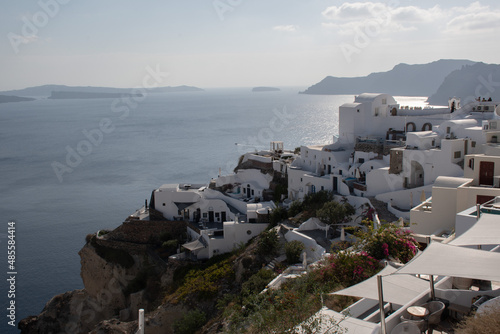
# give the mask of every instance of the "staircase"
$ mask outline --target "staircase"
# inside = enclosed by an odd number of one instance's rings
[[[387,209],[387,203],[378,200],[373,197],[369,197],[368,199],[369,199],[376,212],[378,216],[381,221],[390,222],[388,223],[393,222],[399,219],[400,218],[396,216]]]

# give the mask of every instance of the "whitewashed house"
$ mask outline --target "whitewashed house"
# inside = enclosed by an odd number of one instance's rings
[[[450,99],[450,106],[440,108],[402,107],[392,96],[385,94],[362,94],[355,97],[354,102],[342,105],[339,109],[339,137],[337,143],[321,146],[302,146],[300,156],[290,165],[288,189],[290,199],[303,199],[305,195],[321,190],[329,190],[342,195],[372,196],[404,211],[409,219],[409,209],[420,202],[418,192],[422,190],[428,191],[438,176],[462,177],[464,173],[464,157],[469,154],[481,154],[484,150],[493,148],[485,147],[485,143],[497,140],[497,134],[484,133],[483,127],[490,127],[489,120],[494,119],[495,102],[472,102],[461,108],[459,99]],[[492,125],[496,131],[496,120]]]

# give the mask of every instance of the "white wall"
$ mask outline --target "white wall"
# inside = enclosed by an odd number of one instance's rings
[[[432,187],[432,211],[429,213],[428,211],[412,210],[410,216],[410,220],[411,224],[410,228],[414,233],[430,235],[439,230],[452,230],[455,226],[455,218],[457,211],[457,188]]]
[[[403,178],[398,174],[389,174],[389,167],[383,167],[385,168],[375,169],[366,174],[367,196],[373,196],[384,193],[403,189]]]
[[[314,262],[322,258],[323,254],[325,254],[325,249],[317,244],[315,240],[297,231],[293,230],[285,234],[285,239],[289,242],[296,240],[302,242],[305,247],[304,251],[305,251],[307,256],[308,262]]]
[[[229,252],[238,247],[240,243],[245,243],[252,238],[256,236],[266,229],[268,224],[264,224],[224,222],[224,238],[211,238],[208,240],[209,244],[209,251],[210,257],[216,254],[221,254]]]

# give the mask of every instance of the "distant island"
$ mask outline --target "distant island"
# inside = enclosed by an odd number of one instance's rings
[[[252,90],[252,92],[263,92],[276,91],[280,91],[280,89],[275,87],[254,87]]]
[[[306,89],[302,94],[334,95],[347,94],[360,94],[364,92],[377,93],[387,93],[393,95],[416,96],[429,96],[435,93],[444,80],[447,75],[456,70],[460,69],[464,66],[476,64],[469,60],[454,60],[446,59],[424,64],[408,65],[410,64],[398,64],[391,71],[383,72],[373,73],[363,77],[336,77],[328,76],[318,83]]]
[[[23,97],[8,95],[0,95],[0,103],[18,102],[31,101],[36,100],[33,98]]]
[[[103,93],[126,94],[132,94],[138,90],[131,88],[120,88],[104,87],[82,86],[51,85],[50,85],[44,85],[40,86],[30,87],[18,90],[13,90],[0,92],[0,94],[33,97],[33,96],[48,97],[52,95],[52,92],[66,92],[89,93]],[[159,93],[182,92],[189,92],[204,91],[203,89],[191,86],[184,86],[170,86],[147,89],[147,93]]]
[[[144,94],[135,94],[113,93],[91,92],[86,92],[70,91],[72,92],[64,91],[53,91],[47,99],[86,99],[105,98],[109,98],[132,97],[142,97]]]

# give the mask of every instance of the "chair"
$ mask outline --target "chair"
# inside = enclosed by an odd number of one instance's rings
[[[411,334],[420,334],[421,332],[420,328],[415,324],[410,322],[401,322],[392,329],[391,334],[400,334],[404,333]]]
[[[411,323],[419,328],[420,332],[423,333],[428,329],[428,323],[426,319],[422,318],[418,318],[411,315],[405,310],[400,317],[400,321],[403,323]]]
[[[431,301],[427,303],[426,303],[420,306],[427,308],[429,311],[429,316],[428,314],[427,319],[429,330],[428,334],[432,334],[433,330],[441,321],[441,316],[445,308],[445,304],[443,302],[439,301]]]

